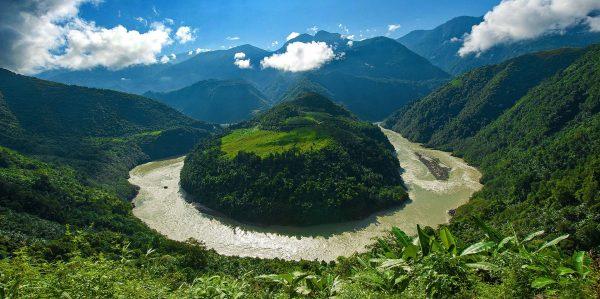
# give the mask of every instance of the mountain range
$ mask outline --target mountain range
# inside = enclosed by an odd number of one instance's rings
[[[586,25],[575,26],[564,31],[551,33],[534,39],[498,45],[482,53],[469,55],[462,57],[457,54],[462,45],[464,36],[470,33],[473,26],[483,22],[483,17],[462,16],[454,18],[443,24],[431,30],[417,30],[409,33],[397,40],[411,50],[426,58],[435,65],[452,74],[457,75],[480,66],[500,63],[508,59],[529,53],[566,47],[583,47],[600,42],[600,32],[590,32]]]

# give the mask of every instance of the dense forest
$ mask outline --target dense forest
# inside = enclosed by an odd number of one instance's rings
[[[160,101],[193,118],[215,123],[223,124],[234,123],[249,119],[258,111],[265,109],[269,106],[269,103],[264,95],[251,84],[242,80],[203,80],[181,89],[169,92],[146,92],[144,96]]]
[[[414,140],[428,145],[452,150],[482,170],[484,187],[469,203],[458,209],[456,217],[452,221],[452,227],[474,239],[479,236],[470,226],[472,216],[477,215],[505,231],[543,229],[555,235],[569,233],[572,237],[569,247],[598,250],[600,245],[600,176],[599,172],[600,142],[600,47],[592,46],[583,50],[560,50],[524,56],[497,66],[480,68],[459,77],[424,99],[415,102],[386,120],[386,125]],[[529,73],[528,80],[519,79],[524,72]],[[533,60],[536,64],[527,64]]]
[[[239,220],[265,224],[286,224],[305,225],[359,219],[373,212],[401,204],[408,197],[402,186],[398,162],[393,153],[393,148],[379,129],[372,124],[358,121],[350,112],[317,94],[308,93],[276,106],[252,120],[232,127],[223,134],[204,141],[187,157],[182,172],[181,186],[193,196],[193,200]]]
[[[6,70],[0,69],[0,131],[0,145],[61,165],[65,164],[77,170],[83,180],[89,184],[102,187],[126,198],[132,198],[136,190],[126,181],[129,169],[142,162],[187,153],[201,138],[220,128],[214,125],[194,120],[158,102],[139,96],[114,91],[71,86],[19,75]]]

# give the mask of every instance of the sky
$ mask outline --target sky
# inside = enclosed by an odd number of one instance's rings
[[[484,20],[462,36],[453,37],[450,41],[462,43],[457,56],[477,55],[499,45],[535,38],[551,33],[560,33],[574,26],[600,32],[600,0],[363,0],[288,0],[284,1],[248,0],[204,0],[200,1],[164,0],[0,0],[0,67],[24,74],[33,74],[54,69],[78,70],[98,67],[121,69],[130,66],[172,62],[179,55],[190,55],[204,51],[225,49],[242,44],[251,44],[267,50],[277,50],[289,39],[301,33],[314,33],[319,30],[341,33],[351,46],[353,41],[378,36],[397,38],[413,30],[431,29],[457,16],[484,16]],[[288,72],[310,71],[339,56],[328,44],[295,42],[287,46],[283,53],[274,54],[260,62],[262,68],[272,67]],[[231,61],[241,68],[252,67],[242,52]]]
[[[499,2],[499,0],[391,0],[350,1],[346,0],[256,1],[241,0],[231,1],[195,1],[173,0],[142,1],[138,0],[121,1],[116,0],[105,0],[98,5],[88,4],[82,6],[80,15],[84,19],[95,20],[98,25],[105,27],[112,27],[118,24],[122,24],[129,28],[145,31],[151,22],[163,22],[167,18],[174,21],[174,25],[187,26],[195,30],[195,40],[184,44],[175,43],[164,49],[168,52],[178,53],[197,48],[217,49],[243,44],[250,44],[266,49],[276,48],[283,43],[290,32],[311,33],[310,28],[351,35],[358,39],[361,33],[363,38],[389,34],[394,39],[416,29],[431,29],[456,16],[481,16]],[[398,29],[388,33],[388,25],[399,25]]]

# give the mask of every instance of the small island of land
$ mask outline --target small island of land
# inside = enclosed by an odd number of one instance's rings
[[[281,103],[251,120],[231,127],[222,134],[206,140],[187,156],[181,175],[181,186],[192,196],[192,200],[240,221],[262,224],[295,225],[309,225],[354,220],[366,217],[374,212],[402,204],[408,197],[402,185],[398,162],[394,155],[394,148],[377,126],[359,120],[344,108],[317,94],[309,93],[298,96],[293,100]]]

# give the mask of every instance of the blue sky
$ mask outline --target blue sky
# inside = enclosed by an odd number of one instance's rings
[[[80,15],[84,20],[95,21],[98,26],[110,28],[120,24],[128,28],[144,32],[150,28],[146,25],[156,21],[165,22],[166,17],[174,21],[172,27],[187,26],[195,29],[196,40],[184,44],[174,43],[164,49],[164,53],[177,53],[197,48],[218,49],[248,43],[268,50],[274,41],[278,41],[280,45],[285,41],[285,37],[292,31],[302,33],[314,26],[324,30],[343,33],[346,27],[349,34],[366,37],[385,35],[389,24],[397,24],[402,26],[389,35],[395,38],[415,29],[430,29],[454,17],[463,15],[480,16],[499,3],[499,0],[448,0],[346,1],[337,0],[323,1],[249,1],[245,0],[227,1],[205,1],[163,0],[150,1],[132,0],[104,0],[99,5],[86,4],[81,7]],[[227,37],[239,37],[239,40],[227,40]],[[140,17],[144,19],[146,23],[135,20]]]

